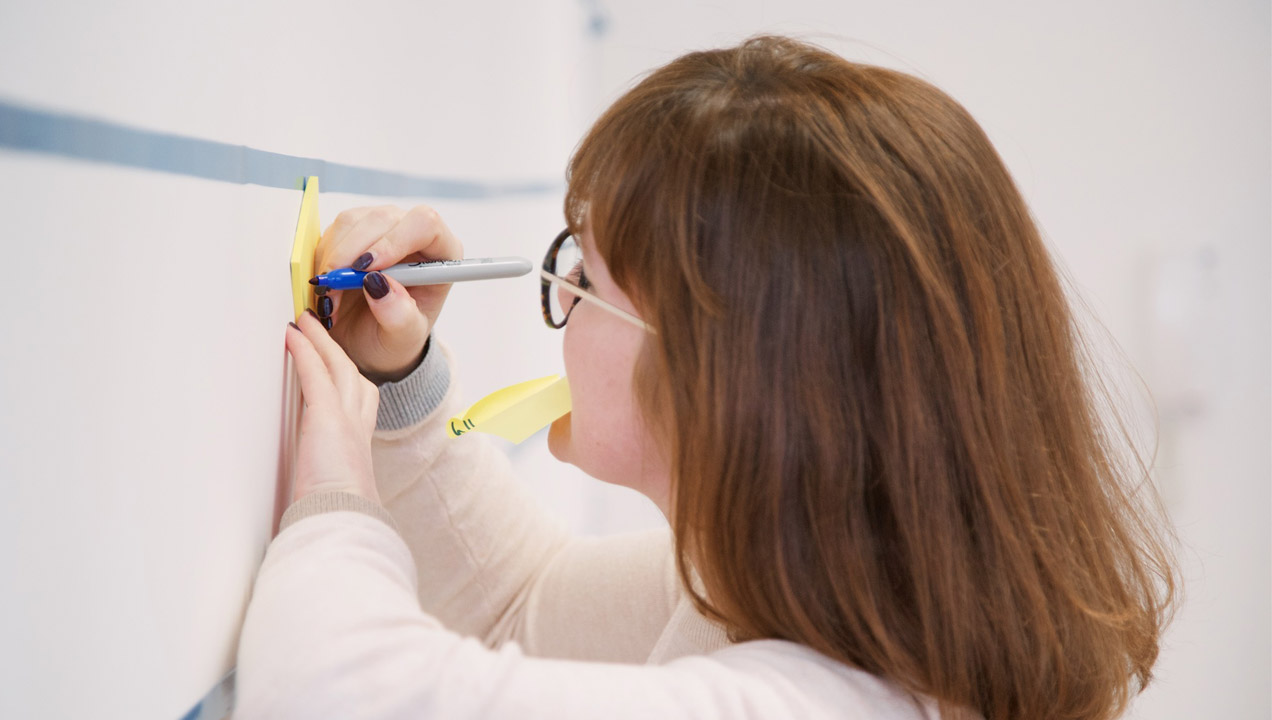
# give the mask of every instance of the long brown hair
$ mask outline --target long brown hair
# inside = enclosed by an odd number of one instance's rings
[[[572,158],[565,212],[574,227],[590,222],[599,255],[656,333],[649,336],[634,380],[646,418],[661,431],[673,468],[672,522],[685,586],[692,565],[707,591],[694,601],[739,637],[792,640],[936,699],[951,717],[970,710],[989,718],[1108,718],[1120,713],[1132,693],[1147,683],[1174,595],[1173,562],[1143,463],[1126,462],[1120,438],[1102,421],[1077,330],[1056,272],[1019,192],[982,129],[959,104],[928,83],[900,72],[854,63],[790,38],[758,37],[730,49],[688,54],[648,75],[599,118]]]

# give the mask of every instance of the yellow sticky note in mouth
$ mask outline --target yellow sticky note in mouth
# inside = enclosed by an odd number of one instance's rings
[[[571,410],[571,396],[566,376],[553,375],[520,383],[491,393],[474,404],[460,416],[451,418],[447,432],[454,438],[470,431],[478,431],[496,435],[518,444]]]

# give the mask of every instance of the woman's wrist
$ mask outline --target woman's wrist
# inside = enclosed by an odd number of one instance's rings
[[[341,489],[328,489],[313,492],[297,498],[287,509],[280,522],[279,532],[302,519],[323,513],[341,511],[355,511],[375,517],[383,521],[396,531],[398,528],[392,517],[377,499],[367,498],[363,493]]]
[[[363,376],[378,386],[393,382],[399,382],[413,373],[419,366],[427,355],[430,348],[431,334],[427,338],[419,355],[410,363],[400,370],[382,373],[376,372],[363,372]]]
[[[379,386],[379,402],[376,431],[392,431],[416,425],[430,415],[443,402],[450,385],[450,372],[444,344],[433,346],[430,337],[422,360],[414,370],[399,381],[387,382]]]

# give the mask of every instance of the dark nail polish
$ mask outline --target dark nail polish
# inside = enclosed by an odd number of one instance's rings
[[[332,314],[334,303],[330,297],[323,296],[318,298],[318,315],[322,318],[328,317]]]
[[[353,263],[352,268],[359,271],[365,270],[373,261],[373,257],[371,253],[367,252],[358,257]]]
[[[300,330],[299,326],[294,322],[289,322],[289,325],[294,328],[298,330]]]
[[[363,281],[364,287],[373,299],[382,299],[389,291],[389,287],[382,273],[378,272],[372,272],[365,276]]]
[[[333,328],[334,322],[330,317],[321,319],[322,324],[325,329],[330,330]]]
[[[321,320],[321,317],[310,308],[306,308],[305,312],[317,319]]]
[[[329,289],[327,286],[320,286],[322,285],[314,287],[314,291],[315,295],[320,296],[326,295]]]

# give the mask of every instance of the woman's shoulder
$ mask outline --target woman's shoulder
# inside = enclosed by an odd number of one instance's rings
[[[739,643],[716,651],[699,659],[719,663],[729,671],[740,675],[750,692],[764,692],[783,705],[799,711],[802,717],[869,718],[873,720],[937,720],[939,716],[935,701],[906,690],[890,680],[849,666],[798,643],[779,640],[756,640]]]

